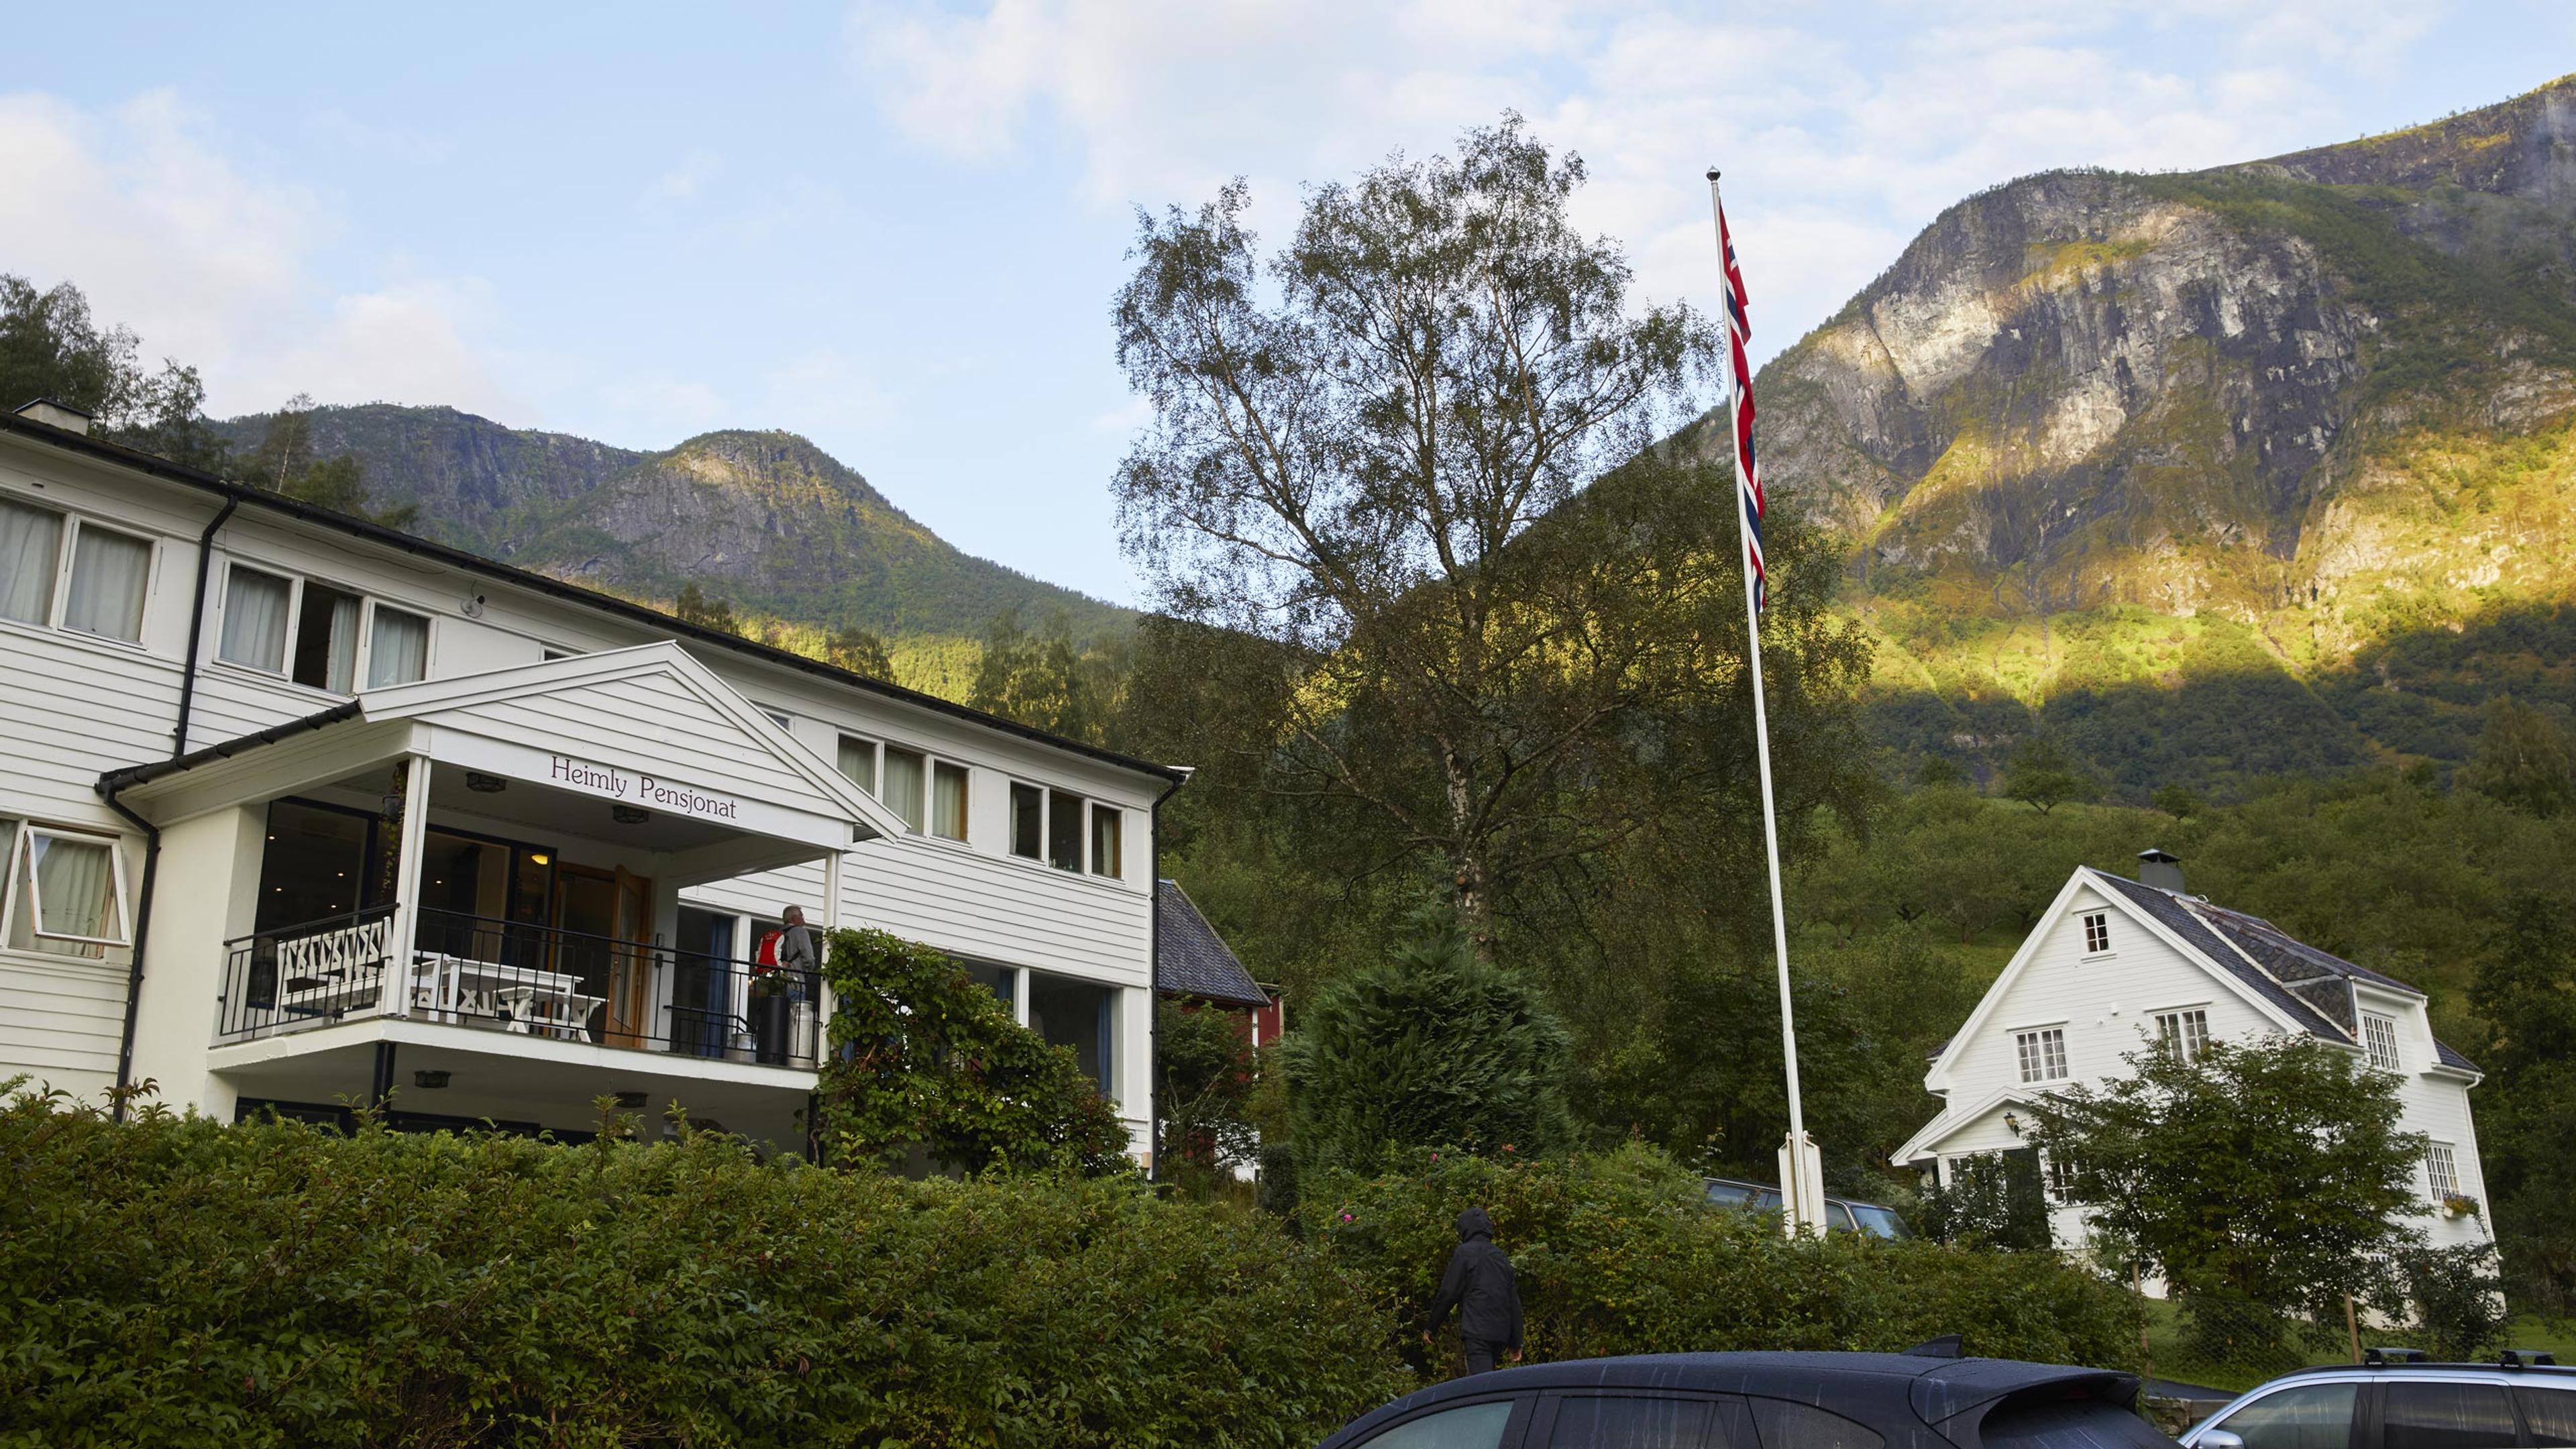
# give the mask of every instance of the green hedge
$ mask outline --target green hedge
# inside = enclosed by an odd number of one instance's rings
[[[1311,1443],[1346,1419],[1417,1385],[1420,1318],[1467,1202],[1487,1205],[1522,1273],[1535,1357],[1714,1348],[1893,1348],[1955,1330],[1979,1353],[2122,1363],[2137,1333],[2125,1295],[2044,1255],[1844,1240],[1793,1248],[1747,1217],[1706,1207],[1689,1176],[1647,1149],[1529,1164],[1419,1154],[1388,1178],[1314,1177],[1295,1225],[1237,1207],[1161,1200],[1133,1179],[1048,1175],[924,1182],[755,1161],[729,1138],[694,1132],[655,1146],[329,1131],[282,1122],[236,1128],[157,1115],[123,1126],[26,1097],[0,1110],[0,1446],[337,1444],[1272,1445]]]
[[[727,1139],[705,1134],[651,1147],[361,1132],[347,1139],[291,1123],[235,1128],[168,1117],[123,1127],[22,1099],[0,1121],[0,1445],[641,1444],[1197,1445],[1305,1443],[1410,1385],[1389,1348],[1389,1326],[1352,1281],[1263,1219],[1237,1210],[1159,1202],[1134,1181],[1034,1178],[924,1182],[757,1163]]]
[[[1530,1356],[1553,1359],[1623,1353],[1787,1349],[1898,1350],[1943,1334],[1960,1333],[1969,1354],[2126,1367],[2137,1359],[2140,1320],[2133,1295],[2049,1252],[2008,1253],[1844,1235],[1792,1245],[1771,1219],[1709,1207],[1698,1179],[1652,1148],[1633,1146],[1597,1156],[1531,1161],[1429,1152],[1407,1154],[1390,1174],[1372,1179],[1330,1172],[1307,1177],[1299,1210],[1309,1239],[1370,1281],[1372,1295],[1414,1345],[1454,1234],[1449,1225],[1466,1205],[1486,1207],[1521,1286]]]

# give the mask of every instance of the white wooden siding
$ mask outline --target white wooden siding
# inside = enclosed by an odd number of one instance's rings
[[[24,1072],[34,1086],[62,1088],[90,1106],[101,1105],[100,1093],[113,1085],[121,1039],[128,968],[123,964],[0,950],[0,1081]]]

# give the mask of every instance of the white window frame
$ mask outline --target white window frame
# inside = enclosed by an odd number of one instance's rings
[[[93,829],[57,826],[21,818],[11,833],[5,855],[7,875],[0,887],[0,944],[13,938],[18,910],[30,910],[30,939],[115,949],[130,948],[132,931],[130,900],[122,837]],[[118,936],[91,937],[46,931],[32,853],[34,838],[40,835],[57,841],[105,846],[111,862],[111,893]]]
[[[2080,918],[2085,940],[2085,956],[2092,957],[2112,954],[2109,927],[2109,910],[2084,912]]]
[[[41,624],[15,620],[0,620],[0,626],[36,627],[121,648],[144,649],[143,639],[149,632],[152,599],[161,572],[163,540],[159,536],[95,520],[87,515],[11,492],[1,495],[17,505],[53,515],[61,520],[53,577]],[[63,622],[82,529],[94,528],[145,545],[147,551],[142,608],[138,620],[138,637],[132,640],[69,627]]]
[[[214,635],[212,663],[270,681],[333,698],[352,698],[371,687],[392,688],[399,685],[368,686],[378,606],[424,620],[423,680],[434,677],[440,619],[433,611],[385,600],[365,591],[326,581],[323,586],[358,599],[360,606],[351,664],[351,689],[345,693],[295,681],[292,673],[303,622],[303,595],[310,575],[252,559],[228,556],[211,628]],[[220,649],[233,571],[237,567],[288,583],[287,624],[280,666],[273,669],[224,657]]]
[[[922,824],[906,833],[920,839],[953,848],[971,848],[974,832],[975,767],[969,762],[927,748],[890,739],[878,740],[844,731],[843,737],[875,746],[878,789],[875,796],[890,809],[896,808],[882,793],[887,776],[889,752],[900,751],[921,758]],[[935,829],[939,772],[943,765],[966,773],[966,799],[959,823],[963,834],[953,837],[940,834]]]
[[[2394,1074],[2404,1072],[2403,1055],[2395,1016],[2365,1009],[2359,1012],[2359,1026],[2367,1061],[2375,1069]]]
[[[1045,870],[1059,877],[1115,883],[1129,879],[1124,871],[1133,854],[1125,827],[1128,808],[1086,792],[1025,777],[1007,776],[1005,791],[1005,837],[1002,850],[1008,859]],[[1016,820],[1011,811],[1011,793],[1019,789],[1035,790],[1039,796],[1038,854],[1020,854],[1013,836]],[[1055,820],[1057,796],[1068,797],[1076,806],[1076,864],[1069,868],[1055,864],[1048,854]],[[1109,812],[1118,816],[1120,871],[1115,874],[1100,871],[1093,845],[1094,812]]]
[[[793,721],[795,717],[790,711],[770,705],[755,702],[755,707],[783,732],[793,735]]]
[[[2042,1151],[2039,1155],[2044,1196],[2054,1206],[2067,1206],[2073,1202],[2071,1173],[2054,1154]]]
[[[2066,1044],[2064,1023],[2015,1028],[2013,1035],[2016,1051],[2016,1062],[2020,1083],[2024,1085],[2038,1085],[2071,1080],[2071,1057]],[[2054,1039],[2056,1075],[2049,1075],[2048,1049],[2052,1035]],[[2035,1062],[2040,1075],[2031,1074]]]
[[[2448,1198],[2465,1195],[2459,1172],[2455,1145],[2447,1142],[2429,1141],[2425,1160],[2430,1200],[2437,1206]]]
[[[2149,1014],[2155,1029],[2157,1045],[2162,1045],[2170,1041],[2176,1043],[2182,1061],[2188,1064],[2201,1060],[2213,1038],[2208,1021],[2207,1003],[2190,1003],[2157,1009]],[[2200,1038],[2196,1044],[2191,1041],[2187,1028],[2188,1019],[2196,1015],[2200,1020]],[[2175,1030],[2169,1038],[2164,1025],[2169,1018],[2175,1022]]]
[[[845,730],[837,730],[832,761],[836,771],[872,798],[877,798],[879,786],[883,778],[883,742],[871,736]],[[870,780],[863,784],[840,769],[840,753],[843,747],[854,744],[865,749],[870,759]]]

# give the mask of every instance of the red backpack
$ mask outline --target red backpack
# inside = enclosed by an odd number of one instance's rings
[[[777,970],[779,966],[778,957],[783,931],[773,930],[763,934],[756,947],[754,974],[768,974]]]

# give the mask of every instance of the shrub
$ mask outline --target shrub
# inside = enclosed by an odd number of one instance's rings
[[[920,1148],[934,1162],[962,1171],[1063,1166],[1097,1176],[1132,1171],[1127,1130],[1069,1048],[1054,1046],[1017,1022],[999,999],[942,952],[876,930],[841,930],[830,933],[823,974],[836,995],[827,1035],[832,1052],[823,1065],[817,1091],[824,1159],[836,1165],[896,1165]]]
[[[1411,1386],[1389,1348],[1390,1323],[1354,1277],[1253,1212],[1159,1201],[1135,1181],[1056,1176],[917,1182],[759,1161],[728,1137],[685,1131],[674,1143],[566,1145],[490,1136],[404,1136],[365,1124],[349,1138],[282,1121],[231,1128],[154,1113],[123,1126],[24,1097],[1,1111],[0,1445],[673,1444],[1273,1445],[1312,1442],[1340,1422]]]
[[[1453,919],[1424,919],[1421,938],[1395,950],[1388,960],[1336,983],[1323,992],[1283,1048],[1300,1166],[1372,1171],[1387,1147],[1462,1142],[1489,1152],[1508,1144],[1526,1155],[1563,1150],[1574,1132],[1564,1088],[1571,1040],[1534,985],[1509,971],[1479,960]]]
[[[1329,1172],[1307,1176],[1299,1215],[1308,1238],[1362,1277],[1412,1345],[1454,1239],[1450,1223],[1467,1205],[1485,1206],[1518,1276],[1532,1358],[1737,1349],[1898,1350],[1939,1335],[1959,1332],[1971,1354],[2090,1364],[2127,1364],[2135,1358],[2139,1311],[2132,1295],[2048,1252],[1994,1253],[1918,1241],[1892,1242],[1848,1234],[1791,1244],[1771,1219],[1709,1205],[1697,1178],[1653,1148],[1632,1144],[1610,1153],[1540,1161],[1429,1151],[1410,1155],[1384,1178]]]

